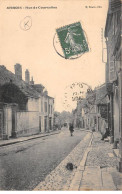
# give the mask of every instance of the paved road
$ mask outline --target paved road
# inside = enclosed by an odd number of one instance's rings
[[[24,142],[3,147],[0,148],[0,190],[31,190],[37,186],[41,181],[43,181],[47,174],[48,174],[66,157],[79,142],[83,139],[86,134],[85,130],[84,132],[76,130],[73,137],[69,136],[69,131],[65,129],[66,130],[62,130],[60,134],[58,134],[51,136],[41,138],[27,141],[28,142]]]

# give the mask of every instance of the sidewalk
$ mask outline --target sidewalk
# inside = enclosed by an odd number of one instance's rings
[[[0,140],[0,147],[5,146],[12,144],[14,144],[26,141],[34,139],[43,137],[53,135],[58,134],[62,131],[59,130],[57,131],[52,131],[44,133],[42,133],[35,135],[28,136],[15,138],[11,138],[8,140]]]
[[[111,191],[118,190],[122,190],[122,174],[118,172],[116,168],[117,164],[117,159],[113,153],[113,148],[112,150],[113,145],[108,142],[105,142],[101,140],[101,136],[99,133],[95,132],[93,134],[93,139],[91,147],[86,160],[85,168],[79,189],[80,190],[107,190]]]
[[[87,132],[87,134],[85,137],[72,151],[51,173],[46,177],[44,181],[39,184],[34,190],[42,190],[40,191],[49,190],[47,191],[56,190],[67,190],[71,191],[75,190],[77,191],[88,190],[86,191],[93,190],[114,190],[122,190],[122,174],[118,172],[117,173],[116,167],[117,163],[117,159],[113,153],[112,146],[109,142],[105,142],[101,140],[101,136],[99,133],[95,132],[93,133]],[[66,165],[68,162],[72,162],[77,168],[75,168],[71,171],[66,169]]]

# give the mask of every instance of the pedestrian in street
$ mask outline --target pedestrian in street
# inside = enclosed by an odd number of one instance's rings
[[[71,122],[69,125],[69,129],[71,136],[73,136],[74,128],[73,124]]]

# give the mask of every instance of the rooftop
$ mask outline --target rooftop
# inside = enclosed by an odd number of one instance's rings
[[[12,82],[14,84],[19,87],[20,90],[28,97],[39,98],[40,94],[40,92],[36,89],[36,85],[31,85],[27,84],[24,80],[18,80],[15,75],[15,74],[8,70],[7,70],[5,66],[1,65],[0,66],[0,85],[4,85],[3,84]],[[43,87],[40,83],[39,86],[40,84],[43,89],[44,87],[44,85]]]
[[[98,104],[96,105],[101,104],[107,104],[107,95],[106,84],[104,84],[100,86],[95,89],[96,91],[96,99],[95,104]]]

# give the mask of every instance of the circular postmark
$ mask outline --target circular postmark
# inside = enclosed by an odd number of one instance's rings
[[[53,40],[53,46],[57,54],[61,57],[65,59],[67,59],[65,56],[61,47],[60,42],[56,33],[55,34]],[[69,58],[68,59],[71,60],[76,59],[82,56],[84,54],[82,53],[80,54],[75,55],[77,56],[73,56]]]
[[[77,22],[75,23],[61,27],[61,28],[56,29],[56,32],[53,39],[53,45],[55,50],[58,55],[65,59],[76,59],[82,56],[84,53],[89,52],[88,42],[86,34],[82,28],[81,23],[79,22]]]
[[[63,99],[63,108],[64,106],[65,110],[72,111],[72,109],[75,109],[78,101],[80,101],[84,99],[86,99],[89,101],[89,99],[87,99],[87,96],[88,93],[92,93],[92,89],[91,86],[88,85],[88,84],[81,82],[75,82],[71,84],[67,86],[66,86]]]
[[[31,16],[26,16],[25,18],[21,20],[20,24],[20,28],[25,31],[29,30],[31,28],[32,24],[32,20]]]

